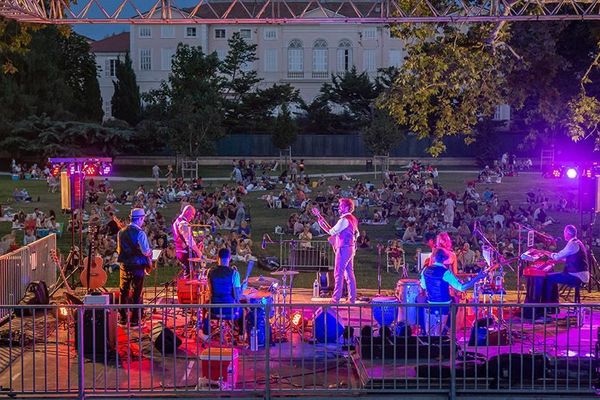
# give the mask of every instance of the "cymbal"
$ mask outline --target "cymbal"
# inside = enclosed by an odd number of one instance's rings
[[[300,272],[296,271],[282,270],[284,271],[279,271],[271,272],[271,275],[278,276],[289,276],[298,275],[299,273]]]
[[[255,292],[246,294],[245,297],[248,299],[259,299],[268,297],[272,297],[272,295],[270,292],[266,291],[257,291]]]
[[[258,277],[254,277],[248,278],[248,285],[261,285],[259,286],[266,285],[270,285],[276,283],[280,282],[279,281],[278,279],[269,277],[260,276]]]

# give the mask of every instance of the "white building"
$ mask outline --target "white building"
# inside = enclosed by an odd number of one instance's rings
[[[203,24],[187,25],[177,25],[135,24],[130,27],[129,48],[138,84],[142,93],[158,87],[161,81],[167,79],[171,68],[171,60],[179,43],[200,46],[208,53],[216,52],[221,60],[226,56],[228,49],[228,39],[237,32],[250,43],[257,44],[256,53],[258,60],[247,68],[256,70],[264,87],[277,83],[289,83],[299,90],[304,100],[310,102],[317,96],[323,83],[331,80],[331,74],[341,73],[355,66],[359,72],[365,71],[374,78],[379,68],[402,65],[404,57],[404,46],[401,40],[390,35],[390,29],[382,25],[371,25],[343,22],[339,24],[310,24],[282,25],[268,24],[242,25],[236,24],[210,25]],[[99,66],[105,70],[100,82],[106,115],[111,115],[105,109],[110,106],[110,99],[113,89],[104,79],[110,76],[111,66],[117,56],[127,50],[122,47],[126,33],[95,42],[94,49],[101,48],[102,52],[96,51]],[[318,8],[304,14],[305,19],[326,17],[331,11]],[[308,3],[302,1],[288,3],[299,15]],[[243,18],[242,10],[238,7],[232,9],[229,18]],[[218,12],[222,12],[221,8],[229,6],[229,2],[215,2],[210,4]],[[507,111],[503,109],[496,113],[498,117],[505,118]]]

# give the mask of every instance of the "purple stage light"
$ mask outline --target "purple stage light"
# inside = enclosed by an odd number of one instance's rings
[[[574,168],[568,168],[566,172],[567,177],[571,179],[575,179],[576,178],[578,174],[577,175],[577,170]]]

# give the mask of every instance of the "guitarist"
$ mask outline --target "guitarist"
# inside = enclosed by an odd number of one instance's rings
[[[356,217],[352,215],[355,207],[353,201],[348,198],[339,198],[339,210],[340,218],[332,228],[320,214],[317,209],[313,209],[318,218],[318,223],[323,230],[330,235],[329,241],[332,245],[335,252],[334,289],[331,301],[333,303],[339,303],[342,295],[343,283],[344,277],[348,285],[349,298],[348,301],[351,305],[356,302],[357,292],[353,264],[356,248],[356,242],[359,234],[358,227],[358,221]]]
[[[178,260],[182,265],[183,269],[183,277],[185,278],[189,277],[189,257],[202,257],[202,251],[198,246],[195,241],[192,234],[192,230],[190,225],[194,219],[197,210],[191,205],[187,204],[183,209],[180,215],[173,221],[172,228],[176,251],[176,256]]]
[[[142,227],[144,223],[145,215],[144,209],[140,208],[133,208],[130,215],[131,223],[117,233],[117,243],[118,261],[120,264],[120,294],[121,304],[141,304],[141,296],[144,282],[145,270],[151,262],[152,251],[149,245],[147,236]],[[131,314],[130,327],[139,326],[141,310],[137,309]],[[127,323],[127,309],[121,308],[120,313],[119,324],[124,325]]]

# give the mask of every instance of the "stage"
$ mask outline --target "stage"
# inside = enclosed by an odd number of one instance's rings
[[[595,350],[600,322],[600,307],[590,302],[574,308],[561,307],[558,314],[549,314],[537,320],[517,318],[522,306],[503,305],[503,323],[481,326],[489,334],[470,343],[473,323],[459,323],[470,318],[464,306],[459,306],[456,320],[450,327],[447,338],[425,336],[416,332],[381,331],[371,304],[325,306],[327,318],[323,321],[327,332],[339,322],[342,328],[328,337],[329,333],[315,334],[314,315],[322,305],[311,300],[312,291],[296,288],[293,295],[293,304],[286,307],[289,316],[296,313],[304,317],[296,327],[277,321],[279,314],[271,304],[267,306],[272,328],[257,349],[252,349],[247,339],[234,342],[218,335],[207,343],[196,336],[199,305],[181,306],[173,304],[145,305],[145,324],[137,328],[116,326],[116,305],[85,312],[81,306],[73,306],[67,319],[56,320],[59,307],[37,310],[34,316],[20,317],[21,308],[14,309],[17,315],[2,327],[0,346],[0,384],[4,390],[14,394],[97,395],[200,395],[210,397],[225,395],[306,395],[328,393],[342,396],[376,392],[421,393],[524,393],[593,394],[597,373]],[[88,351],[89,334],[85,331],[79,336],[78,324],[86,319],[103,320],[106,314],[106,326],[92,331],[92,350]],[[156,339],[161,324],[172,330],[182,342],[180,346],[172,345],[166,336]],[[599,294],[583,294],[584,302],[596,301]],[[361,291],[361,297],[375,297],[377,291]],[[504,303],[511,303],[516,293],[508,292]],[[375,333],[366,336],[364,326],[372,326]],[[261,307],[247,305],[246,312],[253,313]],[[491,315],[498,316],[497,305],[492,305]],[[164,354],[157,348],[157,342],[165,346]]]

